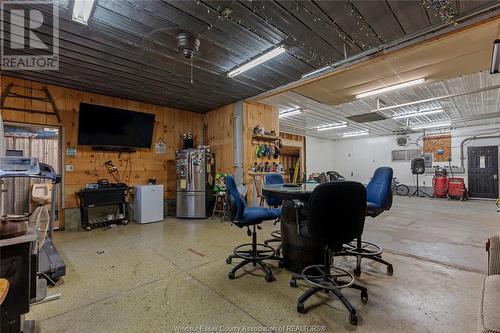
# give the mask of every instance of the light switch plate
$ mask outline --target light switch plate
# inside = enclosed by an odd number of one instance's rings
[[[73,172],[74,170],[74,165],[72,164],[67,164],[65,167],[66,172]]]
[[[72,147],[68,147],[70,148],[67,148],[67,156],[75,157],[77,154],[77,149]]]

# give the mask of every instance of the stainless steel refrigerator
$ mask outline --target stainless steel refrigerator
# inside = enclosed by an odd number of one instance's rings
[[[210,205],[213,204],[213,192],[215,165],[214,155],[210,151],[208,147],[203,148],[187,149],[176,151],[177,200],[176,207],[176,215],[180,218],[207,218],[210,211]]]

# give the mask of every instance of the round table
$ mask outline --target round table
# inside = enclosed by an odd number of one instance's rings
[[[7,294],[9,289],[9,285],[10,285],[8,280],[4,278],[0,278],[0,305],[2,304]]]
[[[292,200],[299,200],[304,203],[304,207],[301,211],[299,220],[303,221],[307,219],[307,203],[315,187],[320,184],[315,183],[307,183],[297,186],[288,186],[284,184],[263,185],[262,192],[264,196],[274,197],[282,200],[281,233],[282,251],[285,267],[291,271],[297,273],[301,273],[304,268],[311,265],[322,264],[323,262],[324,249],[322,245],[312,240],[303,237],[298,234],[296,220],[296,212]]]

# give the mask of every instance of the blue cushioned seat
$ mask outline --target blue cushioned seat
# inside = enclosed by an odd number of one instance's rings
[[[367,209],[369,210],[376,209],[380,209],[381,207],[380,205],[372,202],[369,202],[368,200],[367,205]]]
[[[376,169],[372,178],[366,187],[367,195],[367,214],[373,217],[378,215],[382,212],[391,208],[392,202],[392,187],[391,189],[392,182],[393,172],[392,168],[388,167],[380,167]]]
[[[284,179],[282,175],[278,173],[270,173],[265,176],[265,184],[267,185],[284,184]],[[276,207],[281,205],[282,204],[282,200],[274,197],[268,196],[265,197],[266,202],[269,207]]]
[[[237,189],[234,179],[230,174],[226,178],[226,186],[229,191],[231,198],[234,203],[235,209],[234,216],[232,219],[235,224],[239,226],[246,226],[250,225],[259,224],[264,221],[271,220],[275,220],[281,217],[281,208],[276,208],[270,209],[262,207],[247,207],[243,199]]]
[[[246,207],[243,215],[243,219],[238,221],[237,224],[247,225],[258,224],[264,221],[269,220],[275,220],[281,217],[281,208],[276,208],[270,209],[262,207]]]

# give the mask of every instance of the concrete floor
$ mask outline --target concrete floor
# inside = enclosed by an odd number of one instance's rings
[[[500,232],[500,217],[493,202],[484,201],[465,202],[397,197],[392,210],[375,219],[367,218],[364,237],[381,244],[387,249],[383,256],[394,264],[394,276],[386,276],[384,267],[365,261],[360,281],[369,291],[369,303],[362,304],[357,291],[346,289],[345,294],[359,311],[359,326],[350,326],[346,310],[338,301],[320,296],[309,299],[309,312],[299,315],[295,309],[297,299],[306,287],[290,288],[288,284],[290,272],[273,266],[276,282],[266,283],[260,270],[251,271],[233,280],[226,278],[231,266],[225,263],[225,258],[237,244],[249,241],[244,230],[216,220],[178,220],[170,217],[163,222],[146,225],[131,224],[114,229],[56,233],[56,243],[67,265],[67,274],[49,293],[62,293],[60,300],[34,306],[27,318],[36,320],[41,332],[161,332],[212,331],[238,332],[238,327],[261,332],[264,326],[282,332],[303,332],[310,328],[293,325],[321,325],[318,331],[337,332],[474,332],[476,328],[479,293],[486,266],[484,243],[488,236]],[[262,241],[274,227],[268,222],[259,234]],[[340,265],[352,267],[353,261],[343,260]]]

